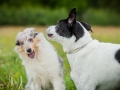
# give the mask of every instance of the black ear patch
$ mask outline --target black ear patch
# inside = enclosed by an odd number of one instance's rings
[[[70,27],[74,25],[72,24],[76,22],[76,8],[73,8],[70,12],[68,18],[67,19],[69,28]]]
[[[115,56],[116,60],[120,63],[120,49],[116,52]]]
[[[37,31],[35,34],[34,32],[34,38],[38,35]]]
[[[93,32],[90,25],[88,23],[80,22],[86,29],[87,30]]]
[[[74,34],[76,38],[75,43],[78,39],[79,41],[79,38],[83,37],[84,33],[84,31],[81,25],[77,22],[76,23],[76,24],[74,28],[73,29],[73,34]]]
[[[15,45],[20,46],[20,42],[17,40]]]
[[[30,36],[34,38],[39,34],[36,32],[33,33],[31,33]]]

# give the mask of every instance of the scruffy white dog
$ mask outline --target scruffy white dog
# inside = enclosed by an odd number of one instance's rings
[[[76,21],[76,8],[73,8],[70,12],[67,19],[60,20],[57,25],[53,26],[50,26],[47,30],[47,34],[49,39],[54,40],[58,42],[62,45],[65,52],[67,52],[67,56],[71,67],[71,77],[73,80],[78,90],[120,90],[119,87],[120,89],[120,44],[104,43],[102,43],[97,40],[92,39],[92,38],[89,32],[87,31],[92,31],[90,25],[86,23],[82,22]]]
[[[16,45],[15,49],[16,51],[19,55],[22,60],[22,62],[25,67],[28,78],[28,82],[25,89],[28,90],[51,90],[49,89],[51,86],[55,89],[53,90],[65,90],[64,82],[63,77],[62,66],[62,62],[60,58],[57,54],[52,45],[47,41],[42,33],[37,33],[35,29],[33,28],[28,28],[23,31],[24,32],[20,32],[17,34],[16,41]]]

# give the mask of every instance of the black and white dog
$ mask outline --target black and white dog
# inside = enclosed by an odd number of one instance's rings
[[[92,31],[90,25],[86,23],[82,22],[76,21],[76,8],[73,8],[70,12],[68,18],[66,19],[60,20],[57,25],[48,27],[46,32],[49,39],[54,40],[62,44],[64,51],[67,52],[67,56],[71,67],[71,77],[73,80],[76,86],[77,90],[115,90],[120,88],[120,44],[102,43],[97,40],[93,40],[91,37],[90,33],[87,31]]]

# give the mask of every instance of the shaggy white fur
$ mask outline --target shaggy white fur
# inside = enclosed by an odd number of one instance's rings
[[[52,85],[54,89],[55,90],[65,90],[64,82],[63,77],[63,73],[62,69],[61,60],[57,54],[53,47],[46,39],[42,33],[39,33],[33,40],[33,42],[27,42],[29,36],[31,37],[33,37],[29,35],[32,34],[35,32],[36,32],[34,28],[27,28],[22,32],[17,34],[16,41],[20,43],[21,43],[22,40],[23,44],[21,45],[16,45],[15,49],[16,51],[19,55],[22,60],[22,62],[25,67],[28,79],[28,82],[25,89],[28,90],[42,90],[46,89],[51,90],[48,88]],[[34,58],[29,58],[27,54],[28,54],[26,50],[27,48],[28,47],[32,48],[33,51],[34,49],[35,54]],[[25,44],[27,47],[24,47]],[[26,45],[27,43],[28,45]]]

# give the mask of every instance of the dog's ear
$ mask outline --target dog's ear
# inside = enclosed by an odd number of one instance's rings
[[[68,18],[67,17],[68,27],[72,27],[73,25],[76,21],[76,8],[73,8],[70,12]]]
[[[15,45],[20,46],[20,42],[17,40]]]
[[[38,34],[38,33],[34,27],[32,32],[33,34],[34,39]]]
[[[36,31],[34,34],[34,39],[38,34]]]
[[[90,25],[88,23],[80,22],[84,27],[86,30],[93,32]]]

